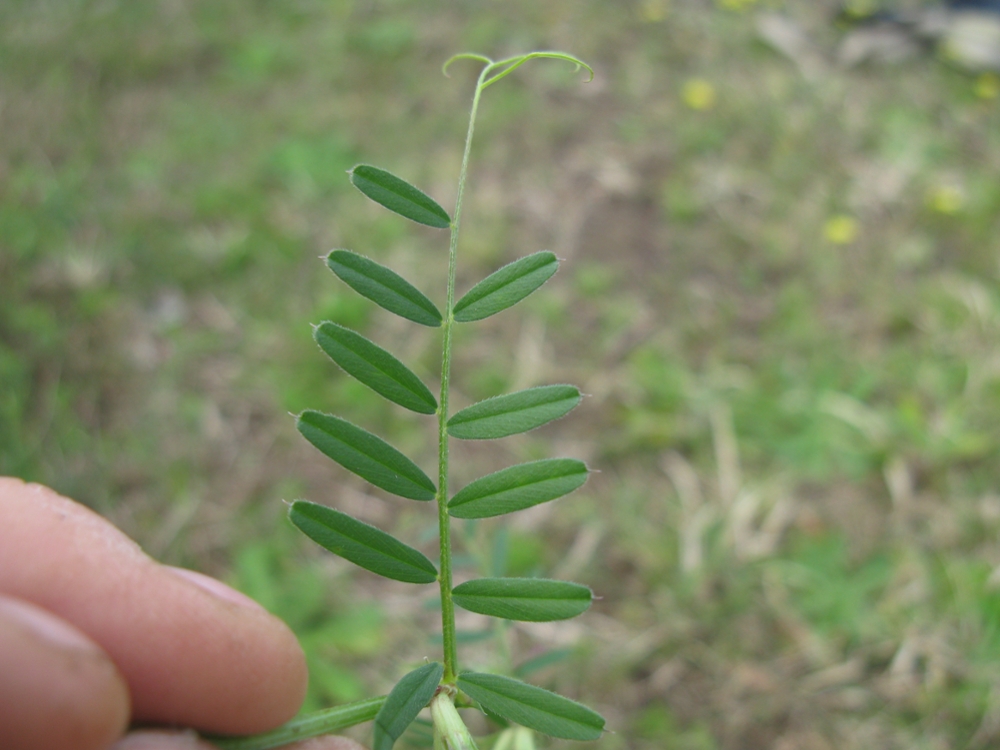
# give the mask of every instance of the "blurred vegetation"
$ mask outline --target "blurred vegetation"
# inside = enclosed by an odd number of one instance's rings
[[[417,335],[341,288],[316,257],[344,246],[393,266],[439,300],[443,238],[378,211],[352,192],[343,171],[364,159],[404,176],[451,206],[473,72],[457,66],[446,80],[439,65],[457,50],[501,56],[538,48],[567,49],[599,71],[588,85],[557,64],[512,76],[483,100],[462,251],[464,287],[513,257],[547,247],[566,259],[561,272],[531,303],[457,335],[458,406],[503,390],[548,381],[578,382],[592,396],[568,419],[497,449],[456,445],[456,484],[518,460],[560,454],[581,456],[602,472],[572,498],[522,513],[502,536],[487,522],[465,527],[468,564],[588,581],[602,599],[586,617],[555,629],[516,624],[501,634],[512,665],[541,665],[531,679],[587,701],[610,719],[602,748],[734,749],[987,748],[1000,743],[1000,85],[922,54],[893,65],[837,66],[836,3],[668,0],[527,2],[308,0],[272,3],[225,0],[4,0],[0,15],[0,471],[47,483],[105,513],[159,558],[226,577],[287,619],[304,640],[313,670],[312,707],[382,691],[433,649],[433,613],[412,587],[383,583],[313,549],[283,526],[283,498],[328,502],[426,547],[433,518],[342,473],[296,437],[288,412],[311,407],[342,414],[384,435],[423,465],[433,460],[433,436],[342,375],[312,344],[309,324],[330,318],[366,331],[433,383],[435,332]],[[810,42],[799,58],[777,52],[760,29],[776,10]],[[465,662],[482,665],[479,619],[467,619]]]

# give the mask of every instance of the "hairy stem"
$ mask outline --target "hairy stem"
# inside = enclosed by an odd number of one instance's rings
[[[439,471],[437,499],[440,547],[440,581],[444,667],[443,682],[453,684],[457,675],[457,654],[454,609],[452,594],[450,519],[447,508],[448,498],[449,448],[447,429],[452,342],[453,314],[457,261],[457,249],[464,191],[479,101],[485,77],[492,68],[491,64],[484,67],[477,82],[471,109],[465,146],[458,184],[454,217],[450,230],[449,258],[446,312],[443,323],[441,382],[438,416]]]
[[[267,750],[286,746],[292,742],[337,732],[360,723],[371,720],[375,717],[385,700],[385,695],[351,703],[297,717],[284,725],[271,731],[246,737],[232,737],[202,736],[211,744],[223,750]]]

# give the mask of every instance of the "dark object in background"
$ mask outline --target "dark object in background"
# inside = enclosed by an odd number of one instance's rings
[[[957,10],[982,10],[1000,14],[1000,0],[952,0],[946,4],[949,8]]]
[[[892,11],[880,9],[862,14],[848,3],[837,16],[838,22],[851,27],[837,52],[840,63],[850,66],[868,61],[897,62],[921,50],[935,50],[946,60],[973,72],[1000,71],[1000,0],[951,0],[943,5],[914,11]]]

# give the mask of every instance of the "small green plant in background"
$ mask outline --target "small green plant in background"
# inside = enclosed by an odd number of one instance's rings
[[[386,310],[421,325],[442,329],[440,391],[439,398],[405,365],[378,344],[333,321],[316,326],[314,336],[321,349],[346,372],[391,402],[420,414],[437,417],[438,475],[434,482],[415,463],[379,437],[339,417],[308,409],[296,419],[299,432],[325,455],[384,491],[412,500],[436,503],[440,554],[439,564],[383,531],[332,508],[299,499],[290,505],[290,522],[321,546],[371,572],[399,581],[440,587],[443,659],[425,664],[405,675],[385,697],[372,698],[303,716],[273,732],[248,738],[215,740],[220,746],[234,750],[270,748],[374,719],[373,750],[388,750],[427,705],[431,710],[434,748],[464,750],[477,746],[455,707],[475,707],[494,718],[522,726],[502,732],[495,746],[534,746],[528,729],[563,739],[592,740],[602,736],[605,720],[592,710],[567,698],[508,676],[459,670],[454,607],[506,620],[545,622],[572,618],[590,607],[593,592],[581,584],[537,578],[483,577],[453,586],[451,518],[478,519],[499,516],[564,496],[580,487],[588,477],[587,465],[576,459],[550,458],[519,464],[477,479],[453,494],[449,490],[449,439],[491,440],[525,432],[568,414],[582,399],[576,386],[562,384],[539,386],[483,400],[453,414],[449,410],[453,331],[455,324],[476,322],[510,308],[540,287],[556,272],[559,262],[548,250],[525,256],[487,276],[456,301],[457,250],[463,198],[477,111],[482,92],[532,58],[560,59],[594,72],[579,59],[561,52],[535,52],[498,61],[476,54],[456,54],[443,68],[460,59],[483,63],[473,98],[453,217],[422,191],[383,169],[361,164],[350,170],[350,180],[364,195],[399,215],[423,225],[450,231],[445,312],[393,270],[349,250],[335,249],[326,259],[327,265],[348,286]]]

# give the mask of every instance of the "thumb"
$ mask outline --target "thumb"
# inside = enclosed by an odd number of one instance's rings
[[[128,686],[102,649],[76,628],[43,609],[20,599],[0,595],[0,747],[21,750],[105,750],[125,731],[129,714]]]

